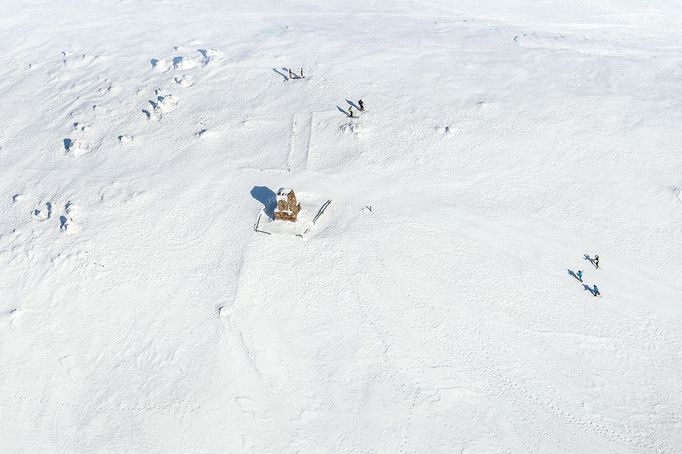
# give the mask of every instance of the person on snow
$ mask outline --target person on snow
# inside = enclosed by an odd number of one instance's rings
[[[349,117],[353,118],[351,117],[353,117],[353,113],[352,106],[349,106],[348,113],[349,111]]]
[[[358,101],[359,109],[360,111],[364,111],[364,103],[361,99]]]
[[[303,78],[304,78],[303,69],[304,68],[300,68],[300,77]]]
[[[579,270],[577,272],[577,277],[580,282],[583,282],[582,276],[582,272],[583,271]]]
[[[596,254],[594,260],[595,268],[597,268],[598,270],[599,266],[599,256],[597,255]]]
[[[596,284],[593,287],[593,294],[596,298],[596,296],[600,296],[600,293]]]

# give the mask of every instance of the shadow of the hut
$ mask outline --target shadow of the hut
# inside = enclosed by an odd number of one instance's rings
[[[263,204],[263,208],[264,212],[270,219],[274,219],[274,212],[276,205],[276,196],[274,192],[269,188],[264,186],[254,186],[250,192],[253,198]]]

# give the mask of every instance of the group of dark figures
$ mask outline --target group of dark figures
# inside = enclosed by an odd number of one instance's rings
[[[289,79],[297,79],[301,78],[301,79],[305,78],[303,71],[303,68],[300,69],[300,76],[293,73],[291,69],[289,67],[288,71],[289,75]]]
[[[364,103],[361,99],[359,100],[358,101],[358,109],[362,112],[366,111],[365,110],[364,107]],[[353,107],[351,104],[348,109],[348,116],[352,118],[354,118],[353,111]]]
[[[286,76],[278,71],[274,68],[272,69],[284,77],[285,77],[285,80],[303,79],[305,78],[303,68],[300,68],[300,76],[294,72],[289,68],[281,68],[284,70],[288,70],[288,79],[286,79]],[[358,111],[365,112],[364,103],[361,99],[359,99],[357,104]],[[354,105],[351,104],[348,109],[347,116],[351,118],[355,118],[353,110]]]
[[[588,291],[594,296],[601,296],[600,292],[596,284],[591,287],[583,283],[583,270],[578,270],[576,274],[572,270],[568,270],[569,275],[574,277],[583,284],[583,288]],[[595,268],[595,269],[599,269],[599,256],[595,254],[594,258],[590,257],[587,253],[584,257],[584,259],[589,261]]]

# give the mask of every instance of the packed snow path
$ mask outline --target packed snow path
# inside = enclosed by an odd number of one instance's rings
[[[0,20],[0,326],[0,453],[304,453],[677,452],[682,444],[682,91],[682,13],[674,3],[658,0],[639,6],[620,0],[605,3],[496,1],[359,2],[185,1],[55,2],[6,0]],[[264,195],[281,187],[294,187],[306,217],[329,199],[334,201],[306,235],[254,232]],[[350,120],[341,112],[362,97],[369,112]],[[567,271],[583,270],[584,285],[598,285],[603,297],[595,298]],[[287,68],[302,68],[307,78],[288,80]],[[599,271],[583,258],[600,254]]]

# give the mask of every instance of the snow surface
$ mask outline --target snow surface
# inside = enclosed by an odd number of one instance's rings
[[[290,1],[93,1],[3,0],[0,22],[0,453],[460,453],[525,452],[606,453],[681,452],[682,435],[682,9],[677,1],[368,0]],[[254,224],[280,186],[294,187],[309,219],[327,199],[334,201],[306,234],[255,232]],[[587,286],[598,285],[603,298],[594,298],[569,272],[581,269]],[[349,120],[344,112],[361,97],[369,111]],[[595,271],[583,255],[600,254],[602,268]],[[304,69],[307,78],[287,80],[289,68]]]

